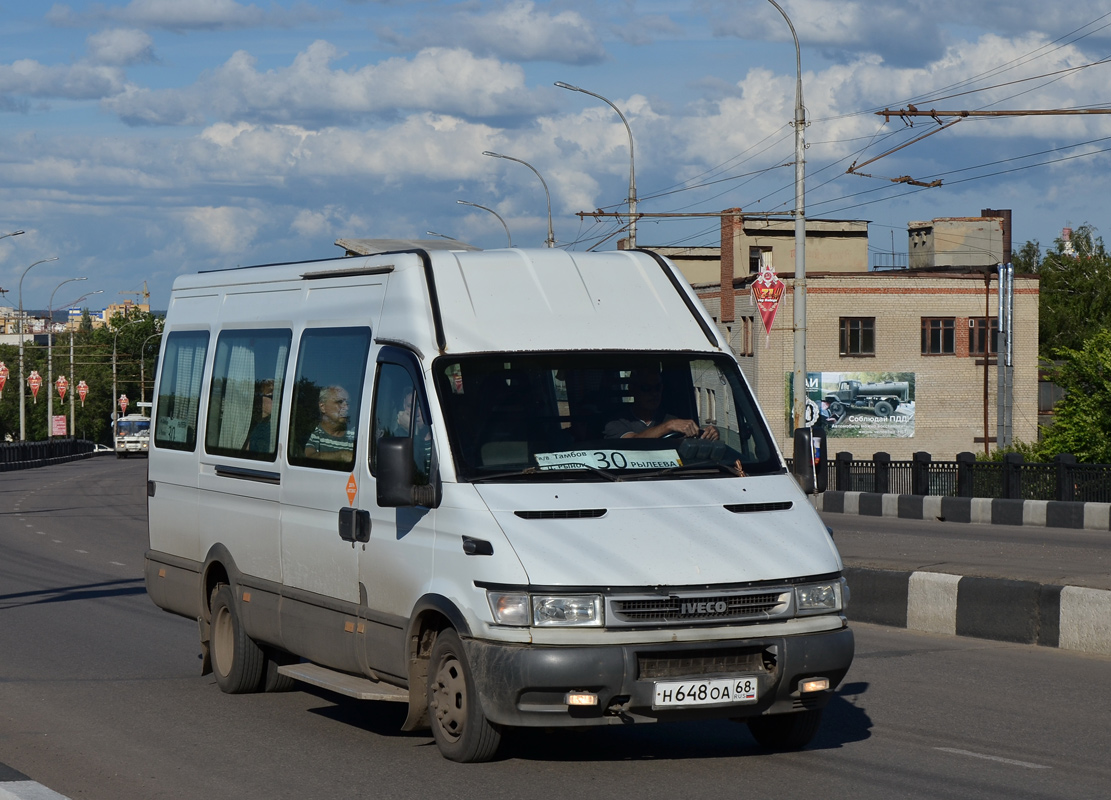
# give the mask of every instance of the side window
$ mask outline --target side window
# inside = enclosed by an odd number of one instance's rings
[[[154,439],[156,447],[192,452],[196,446],[196,431],[199,412],[199,401],[209,336],[207,331],[185,331],[171,333],[167,338],[161,373],[157,402]]]
[[[207,416],[205,446],[206,453],[274,462],[277,453],[278,421],[281,411],[281,397],[290,347],[291,330],[235,330],[222,332],[217,342]]]
[[[291,464],[332,470],[349,471],[354,465],[361,399],[370,342],[370,328],[322,328],[306,330],[301,337],[294,381],[287,455]]]
[[[417,483],[427,484],[431,468],[431,433],[424,409],[427,404],[408,370],[401,365],[385,362],[379,364],[375,387],[374,412],[374,429],[370,458],[371,471],[376,474],[378,442],[384,437],[408,437],[414,440],[414,455]]]

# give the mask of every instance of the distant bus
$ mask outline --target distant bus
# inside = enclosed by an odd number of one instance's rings
[[[150,418],[142,414],[129,414],[121,417],[116,421],[115,440],[115,450],[118,458],[125,458],[130,454],[138,454],[147,455],[150,435]]]

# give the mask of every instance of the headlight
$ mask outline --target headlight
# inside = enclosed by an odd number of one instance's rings
[[[600,595],[579,595],[577,596],[533,596],[533,624],[537,626],[602,626],[602,603]]]
[[[832,582],[799,586],[795,587],[796,608],[799,615],[807,615],[834,612],[842,609],[842,598],[841,594],[842,582],[838,580]]]
[[[506,593],[487,591],[488,600],[495,622],[500,625],[529,626],[529,596],[525,593]]]
[[[498,625],[517,626],[601,626],[603,622],[602,595],[529,595],[523,592],[504,592],[488,591],[487,596],[494,620]]]

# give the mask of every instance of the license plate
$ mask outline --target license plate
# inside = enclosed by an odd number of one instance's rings
[[[752,675],[726,678],[664,682],[655,682],[654,708],[669,708],[725,704],[754,703],[758,698],[759,684],[757,678]]]

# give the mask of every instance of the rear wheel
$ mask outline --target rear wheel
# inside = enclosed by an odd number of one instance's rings
[[[298,658],[283,651],[266,649],[264,653],[264,666],[261,690],[265,692],[282,692],[291,691],[295,686],[296,682],[294,678],[285,675],[279,674],[278,670],[280,666],[298,663]]]
[[[246,635],[236,612],[233,591],[227,584],[221,584],[214,589],[211,599],[211,616],[210,649],[212,665],[217,684],[223,692],[232,694],[256,692],[262,687],[266,658],[260,647]]]
[[[443,756],[450,760],[467,763],[487,761],[494,757],[501,740],[500,729],[488,721],[482,711],[470,669],[460,639],[453,629],[445,629],[439,633],[432,648],[427,692],[428,712],[434,739]]]
[[[885,400],[880,400],[875,404],[874,409],[876,416],[882,417],[886,417],[890,415],[894,412],[894,408],[890,402]]]
[[[811,709],[799,712],[750,718],[747,722],[751,733],[758,743],[766,748],[778,750],[791,750],[800,749],[810,742],[820,726],[822,715],[822,709]]]

